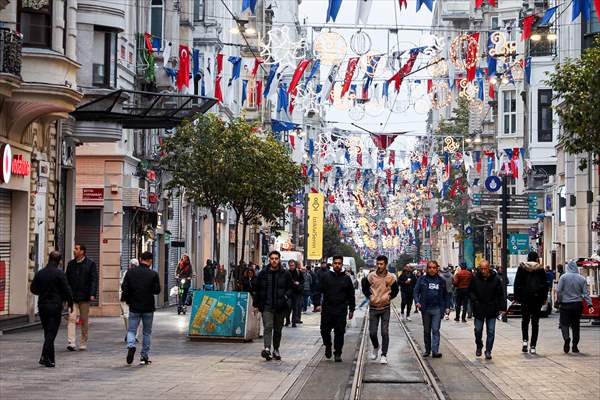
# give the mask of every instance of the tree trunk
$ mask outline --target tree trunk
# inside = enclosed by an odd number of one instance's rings
[[[242,228],[243,226],[242,237],[242,247],[240,261],[243,261],[245,257],[245,248],[246,234],[248,223],[246,219],[243,219]]]
[[[241,216],[239,212],[236,210],[235,229],[235,250],[234,254],[235,256],[234,258],[236,266],[242,260],[238,259],[239,249],[238,251],[239,243],[239,225]],[[242,254],[242,258],[243,260],[243,252]]]
[[[217,230],[218,223],[217,219],[218,209],[216,208],[211,208],[210,210],[212,215],[213,221],[213,245],[214,259],[218,262],[216,263],[220,263],[219,240],[217,234]]]

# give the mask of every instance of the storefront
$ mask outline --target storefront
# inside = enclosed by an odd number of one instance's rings
[[[31,155],[30,150],[24,146],[15,145],[4,142],[0,137],[0,154],[2,158],[2,172],[0,178],[0,316],[29,314],[28,297],[28,275],[29,259],[28,255],[29,241],[28,221],[29,217],[29,201],[31,166]]]

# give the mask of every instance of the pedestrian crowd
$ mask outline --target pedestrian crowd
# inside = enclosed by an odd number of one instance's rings
[[[424,357],[440,358],[440,331],[442,319],[448,319],[454,311],[454,321],[465,323],[473,317],[476,355],[491,359],[494,342],[496,323],[507,311],[506,291],[507,283],[501,273],[485,259],[471,272],[465,263],[454,269],[451,265],[441,270],[436,260],[430,260],[423,271],[407,264],[397,275],[388,270],[388,258],[382,255],[376,257],[376,265],[368,271],[361,269],[355,274],[351,268],[344,269],[344,256],[333,256],[331,264],[323,261],[319,267],[303,266],[295,260],[288,260],[284,269],[279,251],[270,251],[267,263],[262,269],[251,263],[229,278],[238,290],[249,293],[254,307],[262,320],[264,346],[261,355],[265,360],[282,360],[281,347],[283,326],[295,328],[302,323],[302,314],[311,311],[320,313],[320,330],[327,358],[341,363],[346,325],[354,318],[356,290],[360,290],[364,298],[359,309],[368,303],[369,336],[371,344],[371,359],[388,364],[390,309],[392,300],[400,293],[400,316],[402,321],[411,321],[411,310],[421,315],[424,337]],[[56,251],[50,252],[48,265],[34,275],[30,290],[38,296],[38,309],[44,332],[44,343],[39,364],[49,367],[55,367],[54,342],[60,325],[64,304],[68,305],[67,347],[68,351],[87,350],[90,303],[97,299],[97,265],[87,256],[85,246],[77,243],[64,273],[59,267],[62,255]],[[152,252],[143,252],[139,259],[131,259],[128,270],[121,276],[121,299],[127,346],[126,363],[132,364],[141,335],[140,364],[149,364],[155,297],[161,290],[158,273],[152,269]],[[522,316],[522,351],[536,354],[541,310],[548,300],[548,294],[556,278],[553,272],[541,266],[538,255],[531,251],[526,261],[520,264],[514,276],[514,301],[519,303]],[[579,328],[584,300],[593,312],[585,278],[580,275],[575,261],[570,261],[557,282],[555,304],[560,310],[560,328],[564,341],[564,352],[579,352]],[[204,290],[225,290],[227,274],[222,266],[208,259],[203,271]],[[193,270],[188,256],[183,254],[175,273],[185,300],[191,285]],[[77,345],[76,329],[80,324],[80,339]]]

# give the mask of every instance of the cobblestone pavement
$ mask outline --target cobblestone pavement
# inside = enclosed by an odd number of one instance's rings
[[[558,314],[540,320],[540,333],[537,345],[537,356],[521,352],[521,318],[510,318],[506,324],[498,321],[492,360],[487,361],[482,357],[476,357],[472,319],[466,323],[454,322],[452,313],[450,320],[442,322],[442,346],[451,352],[463,362],[465,366],[499,398],[522,399],[531,400],[542,399],[546,400],[563,399],[567,400],[600,398],[600,327],[591,325],[587,320],[582,321],[580,348],[581,354],[564,354],[562,337],[558,328]],[[422,346],[422,328],[420,314],[414,314],[412,322],[407,323],[418,343]],[[440,377],[444,375],[443,364],[429,361]]]
[[[124,327],[121,318],[91,318],[88,350],[71,353],[66,350],[66,324],[62,324],[56,343],[56,369],[46,368],[38,365],[42,342],[42,330],[0,336],[0,396],[3,400],[16,399],[112,399],[158,399],[173,398],[222,400],[229,399],[281,399],[289,389],[321,346],[319,327],[319,314],[310,313],[303,316],[305,323],[296,328],[284,328],[281,350],[283,360],[267,362],[260,357],[262,338],[251,343],[195,342],[187,340],[187,316],[180,316],[173,309],[156,312],[154,322],[150,366],[139,366],[136,361],[129,367],[125,361]]]

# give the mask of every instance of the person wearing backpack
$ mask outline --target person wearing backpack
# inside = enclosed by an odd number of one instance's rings
[[[514,294],[515,300],[521,304],[522,316],[522,351],[527,352],[529,347],[530,354],[536,354],[536,350],[539,328],[539,321],[542,305],[547,302],[548,288],[546,275],[543,267],[539,262],[538,254],[532,250],[528,255],[527,262],[522,262],[517,270],[514,283]],[[531,321],[531,340],[529,343],[529,325]]]

